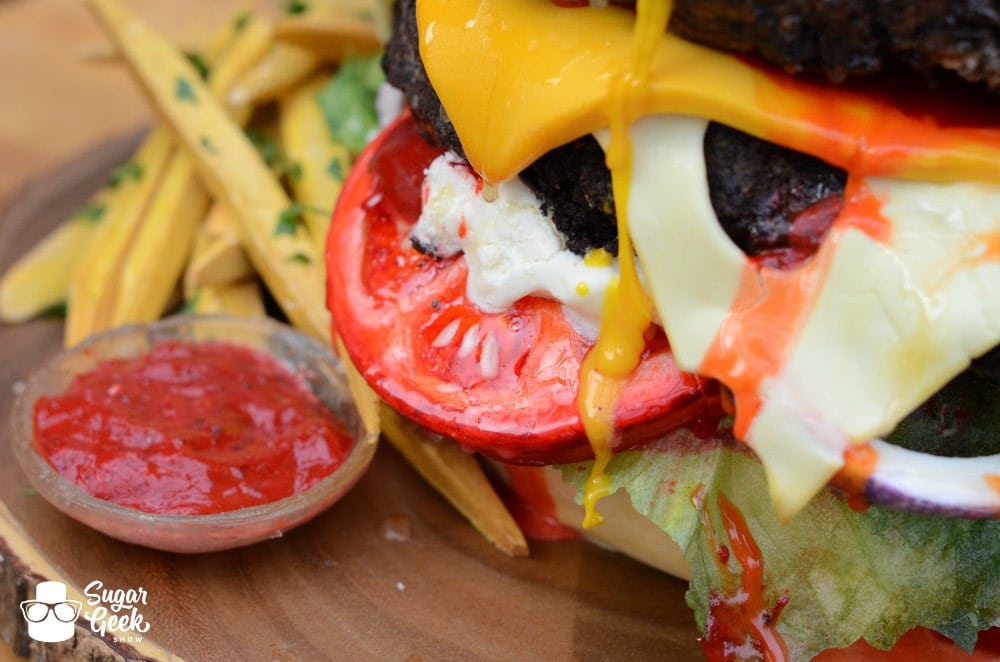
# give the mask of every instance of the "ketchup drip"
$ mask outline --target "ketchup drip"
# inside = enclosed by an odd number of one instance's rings
[[[505,465],[504,470],[507,476],[507,481],[501,494],[505,504],[526,537],[532,540],[547,541],[559,541],[579,538],[579,533],[562,523],[558,516],[556,506],[546,484],[543,468],[531,466]]]
[[[168,514],[203,514],[223,512],[275,501],[307,489],[334,471],[348,454],[351,442],[339,420],[292,374],[267,355],[225,342],[188,343],[163,341],[142,357],[104,361],[90,372],[78,375],[62,394],[38,399],[33,415],[37,448],[60,474],[98,498],[146,512]]]
[[[729,542],[728,546],[721,544],[703,506],[705,490],[702,486],[693,495],[695,506],[701,509],[703,525],[722,580],[722,591],[714,590],[710,595],[705,635],[698,639],[709,662],[728,662],[737,660],[762,658],[766,662],[783,662],[788,659],[787,649],[776,625],[782,611],[788,602],[788,596],[781,596],[771,606],[765,606],[764,591],[766,587],[762,554],[750,531],[742,512],[720,492],[717,498],[719,513]],[[739,576],[729,568],[728,561],[732,556],[743,570]]]

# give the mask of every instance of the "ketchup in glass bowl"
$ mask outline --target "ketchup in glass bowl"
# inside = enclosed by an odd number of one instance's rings
[[[346,493],[368,468],[377,444],[377,435],[368,434],[349,392],[343,368],[328,346],[273,320],[220,316],[176,316],[150,324],[126,326],[96,335],[55,357],[30,374],[9,418],[15,455],[30,482],[56,509],[114,538],[161,550],[192,553],[229,549],[277,536],[319,514]]]

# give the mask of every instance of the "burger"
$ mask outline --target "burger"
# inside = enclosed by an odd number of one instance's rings
[[[1000,10],[977,2],[849,3],[692,1],[599,3],[573,0],[398,0],[383,66],[389,82],[403,92],[407,109],[370,144],[349,175],[334,214],[327,245],[328,294],[335,334],[373,390],[404,416],[497,464],[515,487],[537,478],[555,493],[555,474],[582,502],[587,530],[614,529],[612,538],[658,564],[668,536],[683,561],[660,563],[691,578],[688,598],[710,659],[804,659],[860,641],[887,650],[913,628],[935,631],[968,652],[1000,619],[1000,125]],[[616,526],[603,498],[625,496],[645,524]]]

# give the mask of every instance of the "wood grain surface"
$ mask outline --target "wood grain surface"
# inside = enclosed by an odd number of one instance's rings
[[[165,554],[113,541],[63,516],[30,490],[10,451],[6,429],[0,426],[0,639],[0,661],[14,654],[39,659],[114,659],[179,657],[192,660],[297,660],[346,659],[429,660],[524,659],[555,660],[700,659],[692,617],[684,602],[684,584],[617,555],[581,542],[533,544],[530,559],[510,559],[497,552],[411,470],[387,443],[383,445],[370,472],[346,498],[316,520],[282,538],[231,552],[193,556]],[[0,0],[0,270],[85,199],[127,152],[131,137],[150,120],[150,109],[121,67],[89,60],[87,54],[102,51],[104,41],[90,16],[78,0]],[[142,612],[150,627],[144,643],[133,648],[97,637],[81,626],[69,644],[41,644],[28,639],[16,603],[33,595],[34,581],[59,578],[79,589],[95,579],[110,587],[144,587],[149,599]],[[0,326],[0,425],[5,425],[14,389],[31,366],[58,349],[61,330],[58,320],[42,320],[14,326]],[[237,7],[259,4],[271,12],[279,2],[172,0],[133,0],[130,4],[155,25],[182,42],[197,43]]]

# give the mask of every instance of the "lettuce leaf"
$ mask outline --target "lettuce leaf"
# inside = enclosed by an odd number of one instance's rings
[[[859,513],[849,507],[843,497],[830,490],[819,493],[806,508],[785,524],[779,522],[770,503],[763,469],[753,455],[734,442],[706,442],[683,430],[652,446],[616,455],[607,470],[615,491],[625,489],[635,507],[678,542],[693,570],[687,598],[700,630],[704,632],[711,591],[724,589],[717,558],[693,495],[704,489],[703,503],[719,543],[728,543],[715,506],[720,491],[742,511],[764,558],[765,605],[773,605],[784,595],[789,600],[776,625],[794,660],[808,659],[826,648],[846,646],[862,637],[877,648],[888,649],[905,632],[918,624],[940,631],[968,651],[975,645],[978,632],[1000,621],[1000,521],[974,521],[907,514],[873,507]],[[590,470],[587,463],[563,466],[563,478],[581,488]],[[734,558],[727,563],[734,572],[740,572]]]
[[[366,146],[370,135],[378,126],[375,102],[377,90],[385,78],[381,66],[381,55],[348,58],[319,92],[317,98],[333,138],[356,155]]]

